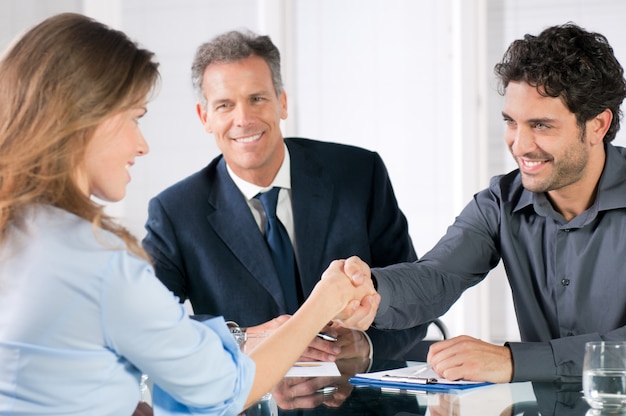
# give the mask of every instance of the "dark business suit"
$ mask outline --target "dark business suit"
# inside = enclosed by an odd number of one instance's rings
[[[224,158],[220,155],[205,168],[165,190],[150,201],[146,236],[142,243],[153,259],[157,275],[182,301],[189,298],[196,314],[221,315],[244,326],[257,325],[287,312],[285,301],[268,248],[243,196],[227,173]],[[287,137],[286,141],[291,160],[292,203],[300,284],[306,298],[332,260],[357,255],[373,267],[414,260],[416,256],[408,233],[406,219],[399,209],[383,162],[376,153],[350,146]],[[426,333],[424,327],[383,333],[374,329],[368,330],[374,344],[375,357],[398,358]]]

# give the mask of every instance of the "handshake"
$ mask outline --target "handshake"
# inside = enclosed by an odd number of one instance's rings
[[[318,307],[336,311],[333,320],[345,328],[365,330],[372,324],[380,302],[380,296],[376,291],[374,287],[369,266],[356,256],[345,260],[336,260],[331,263],[307,300],[307,302],[319,303]]]
[[[282,315],[262,324],[246,329],[249,336],[256,333],[273,333],[292,319],[297,319],[300,325],[319,331],[323,331],[336,338],[334,342],[313,336],[307,349],[302,354],[299,361],[333,361],[340,359],[371,356],[370,342],[364,333],[371,325],[378,309],[380,296],[374,288],[369,266],[356,256],[345,260],[336,260],[331,263],[306,300],[300,307],[293,317],[289,315]],[[256,349],[252,344],[250,349]]]

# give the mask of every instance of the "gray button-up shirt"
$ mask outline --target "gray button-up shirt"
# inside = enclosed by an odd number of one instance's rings
[[[475,195],[435,247],[418,261],[373,270],[382,299],[374,324],[379,328],[396,329],[410,327],[442,315],[460,296],[464,290],[480,282],[502,258],[512,291],[522,342],[508,344],[512,350],[514,365],[514,381],[531,380],[580,381],[585,342],[599,340],[626,340],[626,169],[626,148],[605,145],[607,155],[595,202],[589,209],[568,222],[553,209],[545,194],[524,190],[518,170],[492,179],[489,188]]]

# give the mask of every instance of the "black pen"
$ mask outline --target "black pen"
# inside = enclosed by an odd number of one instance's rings
[[[324,340],[334,342],[338,341],[336,340],[338,339],[334,337],[324,333],[322,333],[321,332],[317,334],[317,336]]]

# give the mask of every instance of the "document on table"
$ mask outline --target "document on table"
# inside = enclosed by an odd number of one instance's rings
[[[335,362],[316,362],[296,362],[288,372],[285,377],[328,377],[339,376],[341,375]]]
[[[463,380],[454,381],[441,378],[434,372],[430,366],[424,363],[413,366],[370,373],[365,373],[357,374],[348,380],[355,385],[366,385],[382,387],[387,387],[411,390],[438,391],[459,390],[488,385],[492,383],[467,381]]]

